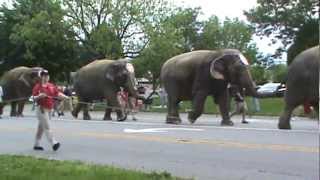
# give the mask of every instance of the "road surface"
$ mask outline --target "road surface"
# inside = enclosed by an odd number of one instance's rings
[[[29,155],[51,159],[66,160],[79,160],[91,163],[112,165],[118,167],[147,171],[167,171],[173,175],[188,178],[211,180],[215,179],[222,180],[315,180],[319,180],[319,130],[318,121],[295,117],[292,123],[293,130],[277,130],[277,117],[256,117],[248,118],[250,124],[240,124],[240,117],[234,117],[235,127],[220,127],[220,117],[213,115],[203,115],[191,126],[186,119],[186,114],[182,114],[183,125],[168,125],[164,123],[165,113],[141,113],[137,115],[138,121],[128,120],[124,122],[108,121],[101,121],[104,112],[92,112],[93,121],[74,120],[69,114],[61,118],[54,117],[51,123],[53,132],[62,145],[60,150],[54,153],[44,137],[42,141],[46,151],[40,152],[32,151],[37,122],[31,107],[26,107],[25,117],[21,118],[8,117],[9,106],[0,122],[0,154],[10,154]]]

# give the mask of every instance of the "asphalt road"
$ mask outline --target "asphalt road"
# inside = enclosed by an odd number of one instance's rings
[[[183,125],[168,125],[164,123],[165,114],[159,113],[141,113],[137,115],[138,121],[128,120],[124,122],[102,121],[103,112],[92,112],[93,121],[74,120],[69,114],[61,118],[53,118],[51,124],[53,132],[62,145],[60,150],[54,153],[44,137],[42,142],[46,150],[42,152],[36,152],[32,150],[37,122],[33,112],[27,106],[24,118],[16,118],[8,117],[8,106],[0,123],[0,154],[18,154],[63,160],[79,160],[91,163],[112,165],[125,168],[147,171],[166,171],[174,175],[189,178],[215,180],[310,180],[319,180],[319,126],[318,121],[295,117],[292,123],[293,130],[277,130],[277,118],[265,117],[249,117],[250,124],[240,124],[240,117],[234,117],[235,127],[220,127],[220,117],[213,115],[202,115],[194,125],[190,125],[186,119],[186,114],[182,114]]]

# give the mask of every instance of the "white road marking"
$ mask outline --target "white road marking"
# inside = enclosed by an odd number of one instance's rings
[[[129,122],[130,121],[120,122],[112,121],[92,120],[87,121],[85,120],[78,120],[74,119],[70,120],[66,119],[58,119],[60,120],[55,120],[58,121],[72,122],[85,123],[99,123],[106,124],[108,123],[113,124],[126,125],[147,126],[168,126],[172,127],[172,126],[176,127],[187,128],[193,127],[191,128],[201,128],[220,129],[239,130],[266,131],[272,132],[291,133],[304,133],[313,134],[315,133],[319,134],[320,133],[320,129],[314,130],[316,129],[308,130],[299,130],[295,129],[287,130],[283,130],[275,128],[274,129],[270,128],[264,128],[244,127],[240,127],[230,126],[232,127],[224,126],[217,126],[216,124],[210,125],[203,125],[191,124],[193,125],[182,124],[178,125],[172,124],[169,125],[164,123],[152,122],[153,123],[135,121]],[[255,121],[258,122],[258,120]],[[275,125],[276,127],[276,122]]]
[[[204,129],[187,128],[155,128],[139,129],[129,129],[125,128],[123,131],[126,133],[158,133],[172,131],[204,131]]]
[[[292,130],[281,130],[276,128],[278,122],[261,119],[249,119],[251,123],[252,122],[273,123],[275,124],[275,128],[270,128],[240,127],[231,126],[233,127],[221,126],[217,125],[219,124],[205,125],[200,125],[194,124],[190,125],[184,124],[177,125],[171,124],[169,125],[164,123],[156,122],[150,122],[128,121],[130,120],[122,122],[112,121],[93,120],[85,121],[87,120],[74,119],[56,118],[51,119],[58,122],[63,121],[63,122],[84,123],[91,123],[112,124],[126,125],[147,126],[164,126],[186,128],[200,128],[221,129],[237,130],[258,131],[274,132],[287,133],[295,133],[320,134],[319,124],[318,129],[304,130],[290,129]],[[28,116],[30,117],[24,117],[24,119],[33,119],[36,117],[32,117]],[[7,119],[12,119],[21,120],[21,118],[14,118],[10,117]],[[142,120],[148,120],[148,118],[139,118]]]

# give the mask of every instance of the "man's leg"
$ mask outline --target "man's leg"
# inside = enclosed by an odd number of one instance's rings
[[[51,111],[49,110],[44,110],[44,113],[41,113],[41,118],[43,130],[48,140],[52,146],[54,151],[55,151],[60,147],[60,143],[54,139],[53,135],[50,129],[49,123],[50,115]]]

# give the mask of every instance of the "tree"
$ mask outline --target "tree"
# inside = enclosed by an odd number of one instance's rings
[[[256,57],[258,53],[258,50],[255,43],[251,43],[254,30],[251,26],[240,20],[236,18],[232,19],[227,18],[221,23],[217,16],[211,16],[208,21],[203,22],[203,26],[202,31],[199,36],[198,43],[197,41],[196,49],[213,49],[213,50],[225,48],[231,48],[240,50],[251,62],[253,64],[257,61]]]
[[[66,76],[71,69],[73,69],[76,55],[76,42],[74,38],[74,34],[69,24],[64,21],[64,12],[61,8],[59,1],[52,0],[48,1],[26,0],[17,0],[13,2],[13,8],[10,9],[3,5],[0,10],[2,13],[0,26],[6,29],[6,33],[2,34],[9,36],[4,40],[11,49],[1,48],[4,53],[5,58],[4,63],[10,68],[20,65],[33,66],[41,66],[49,70],[53,77],[57,77],[59,75]]]
[[[197,18],[201,11],[200,8],[188,8],[184,9],[182,8],[178,8],[173,11],[173,13],[171,17],[166,19],[167,23],[172,24],[170,25],[178,31],[179,31],[182,36],[182,45],[184,50],[182,51],[187,52],[188,52],[192,50],[196,45],[197,40],[198,36],[198,32],[201,28],[201,22],[197,21]]]
[[[198,23],[196,21],[197,16],[199,12],[198,9],[184,9],[178,8],[171,14],[167,17],[162,20],[156,28],[151,26],[148,31],[149,42],[145,49],[143,50],[138,58],[134,60],[135,65],[137,73],[137,76],[142,76],[151,73],[151,79],[150,79],[153,83],[153,87],[156,88],[159,82],[159,78],[162,65],[165,61],[174,56],[190,50],[195,42],[197,27]]]
[[[287,66],[283,64],[277,64],[279,65],[270,66],[272,67],[268,68],[268,71],[270,71],[272,75],[271,78],[273,82],[286,82],[287,68]]]
[[[136,57],[144,48],[148,42],[145,31],[145,24],[156,23],[160,17],[167,13],[167,4],[165,0],[102,0],[98,1],[94,0],[62,0],[68,12],[68,18],[72,23],[77,34],[77,38],[92,56],[107,56],[111,58],[126,57]],[[96,38],[98,37],[103,37],[103,39]],[[101,41],[106,41],[101,43]]]
[[[274,44],[277,40],[281,40],[283,47],[277,50],[275,56],[280,56],[283,51],[289,46],[291,46],[288,52],[288,63],[291,62],[292,58],[297,54],[303,50],[314,45],[318,44],[319,36],[318,16],[317,13],[319,10],[319,1],[315,0],[258,0],[258,5],[257,7],[246,12],[245,13],[249,21],[256,26],[256,31],[257,35],[262,36],[266,36],[271,37]]]
[[[251,74],[256,84],[259,85],[266,83],[269,79],[265,69],[266,68],[260,65],[257,64],[252,66],[251,65],[250,70]]]

